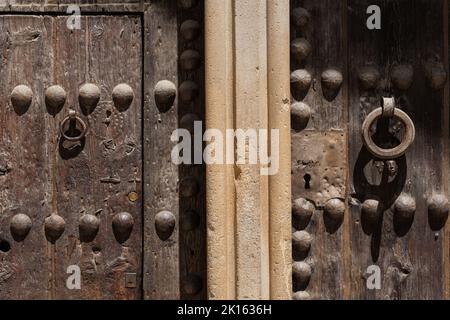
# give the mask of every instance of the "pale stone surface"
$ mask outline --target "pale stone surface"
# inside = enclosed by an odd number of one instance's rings
[[[270,243],[269,247],[270,253],[270,299],[290,299],[292,290],[291,279],[291,265],[292,259],[291,244],[291,171],[290,116],[290,89],[289,40],[289,25],[287,17],[289,16],[289,0],[281,0],[277,1],[267,1],[268,23],[268,66],[269,128],[279,129],[279,173],[269,177],[269,189]]]
[[[223,133],[226,128],[255,129],[267,129],[276,128],[280,130],[280,168],[278,174],[271,177],[260,175],[260,165],[207,165],[208,299],[290,299],[292,295],[291,268],[290,152],[289,69],[289,0],[264,1],[246,0],[208,0],[205,5],[206,127],[220,129]]]
[[[268,208],[268,177],[260,175],[260,165],[236,165],[235,183],[236,187],[236,251],[237,299],[269,299],[269,256],[268,229],[269,225]],[[235,127],[245,130],[249,128],[258,129],[267,128],[267,36],[267,19],[266,15],[267,5],[265,1],[244,0],[235,2],[235,62],[236,77],[235,82]]]
[[[209,299],[235,299],[235,255],[234,232],[235,203],[234,188],[234,169],[232,165],[208,165],[206,170],[207,178],[207,191],[206,195],[207,207],[207,282]],[[205,2],[205,62],[206,102],[206,128],[220,129],[225,137],[225,128],[233,128],[233,60],[232,43],[233,39],[232,28],[232,0],[210,0]]]

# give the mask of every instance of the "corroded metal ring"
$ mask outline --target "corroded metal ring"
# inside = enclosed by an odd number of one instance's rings
[[[78,116],[77,116],[75,111],[71,110],[66,118],[63,119],[60,125],[60,131],[61,135],[65,140],[70,141],[79,141],[79,140],[83,139],[87,132],[88,127],[87,126],[85,122]],[[80,127],[81,133],[77,136],[69,136],[65,133],[65,129],[66,125],[69,121],[75,121],[80,124],[81,128]]]
[[[405,133],[402,142],[394,148],[386,149],[380,147],[375,144],[370,133],[370,129],[372,125],[376,120],[382,116],[383,112],[383,108],[379,107],[371,112],[366,118],[363,123],[362,128],[362,138],[364,144],[370,153],[377,157],[381,159],[394,159],[402,156],[410,146],[413,142],[415,137],[415,128],[413,123],[410,117],[406,113],[399,109],[395,107],[393,116],[398,118],[404,123],[405,127]]]

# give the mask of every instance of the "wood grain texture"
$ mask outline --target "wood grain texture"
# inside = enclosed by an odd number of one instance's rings
[[[180,180],[190,177],[194,177],[199,187],[198,193],[194,197],[185,198],[179,202],[180,221],[180,225],[184,225],[189,222],[183,220],[189,219],[186,213],[191,212],[195,212],[199,220],[198,226],[191,230],[180,230],[180,240],[179,255],[181,290],[180,294],[182,299],[204,299],[206,296],[206,220],[205,187],[206,181],[204,164],[196,164],[192,165],[181,165],[179,169],[179,176]],[[198,94],[194,100],[187,103],[180,103],[178,110],[178,119],[181,120],[185,114],[196,114],[199,120],[203,121],[203,117],[205,112],[204,97],[204,66],[203,62],[204,50],[204,35],[203,31],[204,19],[203,15],[204,9],[204,2],[200,0],[197,5],[192,8],[187,10],[178,5],[178,31],[185,20],[192,20],[197,21],[200,27],[200,33],[197,38],[190,41],[185,40],[181,35],[178,38],[178,57],[180,57],[185,50],[194,50],[198,52],[200,56],[200,63],[199,67],[191,71],[185,71],[180,67],[178,74],[178,82],[181,86],[182,81],[191,81],[197,84],[199,90]],[[195,290],[186,290],[186,286],[195,287]],[[202,134],[205,129],[205,125],[203,123]]]
[[[61,12],[66,13],[67,9],[74,6],[74,5],[79,6],[82,12],[143,12],[146,6],[150,5],[151,1],[149,0],[30,0],[7,0],[0,3],[0,11],[7,12]]]
[[[144,14],[145,35],[144,68],[144,164],[145,168],[144,179],[144,299],[178,299],[180,295],[179,246],[179,200],[178,196],[179,168],[171,161],[171,152],[173,145],[170,139],[171,134],[178,126],[178,108],[176,103],[169,111],[163,113],[159,111],[154,98],[154,87],[161,80],[168,80],[178,86],[177,35],[177,7],[175,2],[161,0],[153,3]],[[164,241],[159,238],[155,231],[155,215],[162,210],[170,211],[174,215],[177,222],[175,229],[171,237]]]
[[[141,73],[142,69],[141,22],[140,17],[119,17],[98,16],[83,18],[82,23],[83,30],[71,32],[66,28],[66,17],[55,18],[55,28],[58,34],[53,37],[57,49],[53,56],[57,68],[52,80],[67,88],[68,95],[67,106],[77,106],[77,92],[80,85],[86,82],[97,84],[101,91],[101,98],[97,107],[87,115],[90,131],[84,145],[84,150],[73,157],[70,150],[64,150],[64,145],[58,148],[59,156],[52,153],[50,158],[58,161],[52,174],[56,179],[56,210],[66,221],[66,237],[56,244],[62,246],[55,254],[55,273],[56,295],[62,298],[72,298],[78,294],[80,298],[136,299],[141,297],[142,212],[141,207],[142,200],[141,187],[142,175],[141,120]],[[112,220],[115,214],[128,211],[134,217],[134,226],[131,238],[121,245],[115,239],[112,228]],[[78,221],[83,214],[96,214],[101,222],[99,234],[93,243],[79,243]],[[133,89],[135,97],[131,106],[123,111],[116,108],[112,100],[112,90],[118,83],[127,83]],[[66,265],[79,264],[83,275],[83,290],[76,292],[67,289],[63,280],[67,278]],[[125,288],[125,273],[137,273],[137,288]],[[56,136],[59,123],[66,112],[62,113],[51,120],[53,129],[50,137]],[[132,192],[138,193],[138,200],[132,203],[127,196]],[[82,109],[76,108],[78,112],[83,113]],[[123,64],[117,61],[128,61]],[[114,65],[112,69],[107,67]]]
[[[444,294],[443,241],[443,230],[431,230],[428,220],[427,200],[434,193],[444,193],[443,169],[442,163],[444,136],[444,124],[442,120],[444,113],[443,95],[441,90],[431,90],[424,74],[424,66],[428,59],[443,60],[444,46],[442,37],[443,19],[443,2],[439,0],[431,1],[356,1],[348,1],[349,19],[349,70],[349,153],[351,173],[350,213],[351,217],[350,230],[352,249],[351,278],[350,289],[352,298],[363,299],[442,299]],[[380,174],[362,146],[360,135],[361,124],[367,114],[376,107],[379,96],[389,94],[389,88],[395,96],[403,101],[402,109],[412,118],[416,129],[416,140],[403,158],[396,160],[399,168],[397,178],[392,183],[374,181]],[[392,206],[402,191],[415,198],[417,208],[412,224],[398,224]],[[390,85],[390,72],[393,66],[400,63],[407,63],[413,65],[414,73],[411,89],[403,92]],[[381,78],[378,88],[369,92],[362,92],[358,84],[358,71],[368,64],[378,69]],[[368,228],[360,211],[361,203],[371,197],[381,201],[382,220]],[[382,11],[382,29],[372,31],[365,28],[367,16],[364,12],[370,4],[379,5]],[[374,263],[381,268],[382,281],[381,290],[367,290],[366,285],[366,268]]]
[[[311,43],[311,55],[300,64],[291,59],[291,69],[305,68],[311,73],[313,80],[312,86],[302,100],[310,105],[313,113],[308,125],[303,133],[293,133],[293,143],[300,143],[309,132],[324,132],[333,129],[348,131],[348,166],[349,176],[347,198],[348,211],[342,227],[333,235],[322,228],[322,209],[317,207],[307,231],[314,235],[310,256],[306,259],[313,267],[312,278],[306,290],[315,298],[388,299],[441,299],[446,297],[445,290],[448,285],[448,228],[431,228],[426,201],[435,193],[448,194],[448,91],[448,83],[444,89],[431,89],[426,76],[426,64],[430,61],[441,63],[448,69],[448,30],[442,32],[448,25],[447,1],[354,1],[291,1],[291,10],[301,5],[311,13],[311,19],[303,32],[292,32],[291,38],[304,37]],[[366,115],[379,105],[379,97],[392,94],[399,100],[399,105],[412,119],[416,128],[416,140],[405,156],[396,161],[399,167],[396,179],[380,182],[384,173],[380,173],[380,165],[362,146],[360,127]],[[344,81],[341,93],[332,101],[326,101],[320,86],[320,73],[328,66],[343,68]],[[395,214],[394,203],[402,193],[415,198],[417,208],[412,222],[401,222]],[[412,86],[405,92],[393,86],[391,72],[397,64],[411,64],[414,70]],[[382,220],[371,225],[361,213],[361,206],[365,199],[378,199],[382,206]],[[382,77],[373,91],[363,89],[358,78],[361,69],[368,66],[376,68]],[[382,278],[381,290],[370,290],[366,288],[367,267],[374,264],[380,266]],[[367,30],[367,7],[374,4],[380,6],[382,17],[382,30]],[[304,183],[300,177],[293,177],[293,198],[302,197],[301,187]],[[293,168],[303,156],[294,154],[299,146],[293,145]]]
[[[321,130],[340,130],[344,129],[346,119],[345,108],[343,104],[342,90],[339,90],[333,99],[327,99],[324,97],[321,79],[321,74],[328,69],[335,69],[343,73],[345,72],[346,60],[344,53],[346,44],[345,39],[346,35],[343,26],[343,21],[342,12],[344,9],[344,1],[323,0],[319,1],[302,0],[291,1],[291,11],[296,8],[301,7],[307,10],[311,17],[308,24],[302,29],[291,24],[291,39],[300,38],[304,38],[311,44],[311,52],[306,60],[299,62],[291,56],[291,71],[299,69],[304,69],[308,70],[312,77],[312,84],[310,89],[303,99],[296,98],[308,104],[312,109],[312,117],[308,125],[307,129]]]
[[[7,79],[2,96],[4,106],[9,106],[9,92],[16,84],[26,83],[34,90],[34,103],[22,116],[15,115],[10,106],[2,109],[6,127],[14,122],[14,127],[5,130],[1,142],[16,153],[13,166],[17,167],[16,176],[5,176],[27,202],[13,199],[2,201],[2,207],[10,203],[17,210],[28,214],[33,220],[33,229],[23,243],[14,243],[5,260],[12,259],[19,269],[18,276],[0,286],[2,298],[11,293],[10,298],[46,298],[135,299],[141,297],[141,184],[142,167],[141,154],[141,28],[139,17],[82,17],[82,30],[67,30],[65,17],[31,16],[4,16],[2,19],[6,37],[2,43],[6,56],[1,69]],[[78,145],[68,145],[59,138],[60,121],[67,115],[69,108],[74,109],[90,125],[88,136]],[[130,239],[121,245],[115,240],[111,225],[113,215],[123,211],[131,213],[134,219],[134,227]],[[94,82],[101,90],[101,100],[91,114],[84,113],[78,104],[78,89],[84,82]],[[100,230],[93,243],[81,243],[79,233],[79,219],[84,214],[99,214]],[[63,110],[51,114],[44,101],[44,90],[54,84],[60,85],[67,91],[67,100]],[[57,214],[65,219],[66,225],[63,235],[53,245],[45,239],[43,221],[49,214]],[[111,93],[114,86],[123,82],[128,83],[134,91],[133,104],[126,110],[118,111],[112,101]],[[68,290],[66,286],[68,265],[79,265],[82,275],[81,290]],[[125,288],[125,273],[136,273],[137,287]],[[10,217],[2,214],[4,234],[8,231]],[[137,192],[138,200],[132,203],[128,199],[128,193]],[[117,179],[115,184],[103,183],[105,177]],[[127,65],[117,65],[116,61],[127,60]],[[1,161],[11,161],[6,154]],[[115,63],[115,69],[106,68]],[[17,251],[25,257],[15,256]],[[2,188],[3,195],[9,188]],[[24,162],[18,166],[17,159]],[[17,290],[20,286],[26,290]]]
[[[58,213],[67,221],[64,236],[52,246],[39,234],[28,237],[46,245],[39,254],[30,256],[29,261],[40,260],[28,267],[35,269],[35,265],[46,266],[40,278],[34,276],[34,289],[22,294],[42,298],[106,298],[115,299],[140,298],[143,291],[143,298],[175,299],[180,297],[180,284],[201,279],[199,288],[195,294],[184,292],[185,298],[202,298],[205,294],[204,283],[206,268],[205,249],[204,167],[181,168],[181,177],[194,176],[201,189],[197,196],[180,204],[183,213],[194,208],[200,218],[200,227],[184,233],[182,250],[178,247],[179,221],[179,169],[171,162],[170,153],[173,146],[169,136],[178,126],[178,117],[191,109],[203,115],[203,68],[192,74],[180,74],[181,79],[195,80],[202,89],[195,104],[178,113],[176,104],[169,112],[160,112],[155,103],[153,89],[159,80],[170,80],[178,86],[178,22],[176,1],[129,1],[81,1],[82,13],[110,12],[122,14],[111,16],[88,15],[81,20],[82,30],[69,32],[65,26],[66,16],[11,16],[11,23],[21,30],[17,42],[27,50],[15,53],[17,62],[25,54],[23,75],[41,74],[42,79],[32,86],[33,91],[42,93],[33,101],[43,109],[43,90],[55,82],[63,86],[68,93],[65,111],[53,115],[31,114],[32,121],[51,141],[32,153],[34,158],[28,161],[34,169],[43,166],[34,180],[42,182],[42,196],[37,190],[27,206],[30,211],[46,209],[47,214],[34,216],[41,226],[48,213]],[[94,112],[82,116],[90,125],[90,136],[79,146],[68,146],[69,151],[63,149],[56,136],[59,123],[67,113],[67,106],[77,108],[78,87],[85,82],[96,82],[101,89],[102,99]],[[117,244],[111,229],[111,219],[118,210],[132,212],[136,224],[131,239],[121,246]],[[97,214],[101,221],[100,233],[92,244],[79,243],[78,220],[83,214]],[[120,82],[126,82],[133,87],[135,99],[131,108],[125,112],[116,112],[111,99],[111,89]],[[62,12],[69,1],[24,2],[16,1],[16,5],[1,10],[28,13],[37,11]],[[155,215],[164,209],[174,213],[177,224],[171,237],[166,240],[160,239],[155,231]],[[79,263],[85,277],[83,290],[75,292],[65,289],[66,265]],[[11,282],[16,269],[25,267],[5,260],[0,279]],[[200,4],[193,10],[186,10],[183,17],[197,19],[201,25],[203,8]],[[11,174],[9,156],[5,153],[0,177],[6,181]],[[137,288],[125,288],[124,273],[136,273]],[[1,69],[7,79],[17,69],[6,55],[7,69]],[[10,54],[9,32],[4,32],[4,55]],[[184,46],[203,52],[203,41],[199,41]],[[145,12],[143,16],[123,16],[124,11]],[[140,110],[141,93],[144,93],[144,120]],[[144,155],[145,174],[143,178],[145,188],[141,187],[143,171],[141,159]],[[4,100],[6,106],[11,88],[5,88]],[[28,141],[36,149],[42,139],[37,139]],[[135,191],[138,201],[129,201],[128,195]],[[141,209],[142,189],[145,189],[145,207]],[[17,208],[1,218],[8,221]],[[17,140],[18,134],[13,127],[10,136]],[[7,233],[2,231],[2,237],[11,244]],[[142,74],[146,84],[142,90],[141,83]],[[26,27],[31,21],[38,26]],[[18,184],[17,194],[24,191]],[[33,204],[43,197],[46,201]],[[145,144],[143,150],[141,146],[142,136]],[[145,262],[141,276],[142,258]],[[37,161],[41,151],[43,160]],[[145,29],[141,31],[141,18]],[[27,283],[25,278],[16,281]],[[145,216],[141,222],[141,210]],[[3,225],[7,231],[8,222]]]
[[[51,64],[39,62],[51,48],[51,39],[48,35],[52,28],[52,19],[40,17],[13,18],[4,15],[0,19],[1,38],[0,43],[2,54],[0,72],[4,84],[1,88],[0,101],[0,165],[3,169],[0,178],[1,187],[0,196],[0,239],[3,247],[7,242],[12,248],[7,252],[0,252],[0,299],[46,299],[50,297],[49,276],[48,270],[51,266],[48,254],[49,246],[43,231],[43,223],[47,214],[51,212],[51,200],[49,192],[52,188],[50,174],[51,165],[45,141],[47,125],[42,96],[43,84],[41,79],[47,77],[52,71]],[[10,101],[10,94],[14,87],[20,84],[28,85],[34,92],[33,102],[26,113],[21,112],[17,114]],[[33,226],[27,238],[22,242],[15,242],[10,233],[9,227],[11,218],[20,213],[28,215],[32,220]],[[27,31],[22,25],[29,26]],[[17,290],[22,287],[26,290]],[[34,38],[31,34],[38,35]]]
[[[444,188],[446,193],[448,194],[450,185],[450,159],[449,161],[450,153],[450,139],[445,137],[450,137],[450,88],[449,81],[447,81],[444,88],[443,103],[444,101],[444,134],[443,134],[445,155],[442,160],[443,171],[444,175]],[[445,274],[444,273],[445,282],[444,286],[445,290],[445,298],[450,300],[450,224],[447,223],[445,227],[445,232],[443,246],[443,262]],[[450,34],[449,15],[449,0],[443,0],[443,44],[444,48],[443,57],[443,62],[448,76],[449,73],[449,44],[450,40],[449,38]]]
[[[313,272],[309,284],[305,289],[313,299],[342,299],[344,294],[345,272],[345,267],[344,225],[334,230],[328,230],[325,224],[323,216],[323,206],[331,197],[345,198],[346,191],[347,159],[345,152],[339,153],[339,146],[345,146],[346,134],[346,102],[344,94],[345,82],[332,98],[324,98],[321,77],[322,73],[329,69],[339,70],[345,77],[346,71],[346,48],[344,24],[342,12],[346,9],[344,1],[335,1],[331,0],[315,1],[303,0],[305,1],[291,1],[291,12],[296,8],[300,7],[306,9],[310,15],[309,23],[303,28],[297,27],[291,20],[291,41],[297,38],[304,38],[311,44],[311,53],[306,59],[300,62],[291,56],[291,70],[306,69],[312,76],[312,85],[304,96],[292,95],[292,102],[301,101],[307,104],[311,108],[312,114],[308,124],[304,131],[298,132],[292,131],[292,165],[293,169],[292,182],[292,200],[303,198],[314,201],[313,197],[307,197],[312,194],[306,188],[303,176],[294,173],[298,171],[311,175],[311,186],[328,185],[327,189],[319,190],[322,201],[316,203],[316,208],[311,221],[305,230],[312,235],[313,239],[309,255],[303,259],[312,267]],[[328,149],[328,142],[333,142],[338,150],[329,150],[320,161],[315,159],[318,163],[311,164],[307,159],[316,152],[321,154]],[[324,176],[312,174],[320,166],[329,167],[330,172],[323,172]],[[306,143],[311,139],[307,135],[323,137],[315,143]],[[305,143],[315,149],[305,152],[300,151]],[[333,178],[334,170],[339,173]],[[331,162],[326,159],[337,158]],[[294,255],[294,260],[298,260]]]

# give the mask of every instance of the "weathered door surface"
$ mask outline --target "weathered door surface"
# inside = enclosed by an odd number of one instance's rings
[[[192,127],[194,120],[202,119],[204,111],[203,68],[202,60],[203,40],[201,35],[203,1],[128,0],[98,1],[15,0],[0,5],[0,130],[0,299],[199,299],[206,296],[205,219],[204,165],[177,165],[171,160],[172,132],[179,127]]]
[[[388,1],[348,0],[337,1],[331,0],[313,1],[291,1],[292,115],[293,256],[294,299],[440,299],[449,298],[449,262],[448,187],[449,182],[448,143],[448,2],[443,0],[392,0]],[[374,11],[368,9],[370,5],[380,6],[381,29],[369,29],[366,22]],[[415,138],[404,154],[393,149],[386,154],[381,149],[402,148],[415,131]],[[362,139],[364,121],[371,118],[375,109],[379,117],[366,124],[366,143]],[[395,101],[394,117],[387,107]],[[384,109],[379,109],[384,99]]]
[[[142,212],[141,208],[142,154],[142,117],[142,49],[141,18],[137,16],[81,16],[81,29],[70,30],[67,26],[67,16],[27,15],[2,15],[0,19],[0,77],[2,81],[0,94],[0,299],[64,299],[73,298],[108,299],[136,299],[142,296]],[[67,280],[77,267],[81,268],[82,282],[80,290],[71,290]],[[83,137],[84,123],[88,129]]]

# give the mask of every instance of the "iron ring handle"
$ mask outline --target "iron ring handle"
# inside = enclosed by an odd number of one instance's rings
[[[373,123],[383,115],[383,108],[379,107],[371,112],[366,118],[363,123],[362,128],[362,139],[365,146],[370,153],[380,159],[386,160],[398,158],[402,156],[407,150],[413,142],[415,138],[415,128],[413,123],[410,117],[403,111],[397,108],[394,109],[393,116],[398,118],[404,123],[405,127],[405,133],[401,143],[393,148],[387,149],[382,148],[375,144],[370,133],[370,129]]]
[[[85,122],[78,116],[77,116],[75,111],[71,110],[70,110],[68,116],[62,120],[62,121],[60,125],[60,131],[61,135],[65,140],[70,141],[78,141],[84,138],[87,132],[88,127],[87,126]],[[72,120],[73,120],[77,122],[81,125],[81,133],[77,136],[71,137],[73,136],[68,136],[65,132],[65,127],[67,123]]]

